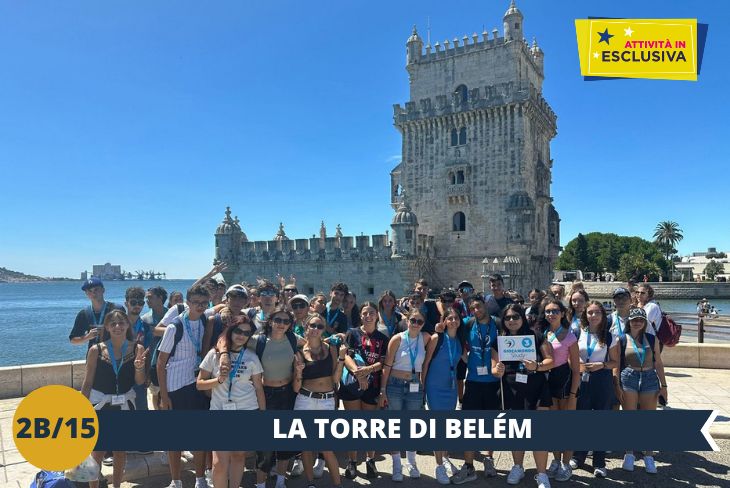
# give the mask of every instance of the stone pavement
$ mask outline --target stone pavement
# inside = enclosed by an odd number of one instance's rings
[[[660,452],[656,457],[659,473],[654,476],[644,473],[642,461],[637,461],[636,469],[632,474],[620,470],[621,459],[618,454],[608,459],[609,480],[595,480],[591,471],[576,470],[572,479],[566,483],[553,482],[553,486],[565,487],[582,486],[612,487],[616,486],[667,487],[707,486],[730,487],[730,391],[730,370],[693,369],[671,367],[667,372],[669,391],[669,408],[716,410],[718,415],[710,431],[720,448],[721,452]],[[38,470],[23,460],[15,448],[12,437],[12,418],[20,399],[0,400],[0,436],[2,451],[0,459],[0,488],[27,488]],[[124,483],[124,488],[159,488],[169,485],[168,467],[161,462],[160,452],[148,456],[128,455],[126,479],[135,481]],[[497,452],[495,456],[499,477],[488,481],[483,478],[468,485],[506,486],[505,476],[513,463],[509,452]],[[419,454],[418,461],[423,476],[418,483],[436,487],[433,456]],[[377,464],[382,476],[377,481],[378,487],[391,488],[397,484],[392,482],[389,475],[391,467],[390,456],[379,454]],[[532,458],[529,454],[525,457],[526,477],[518,486],[529,487],[535,486],[533,479],[535,473]],[[369,485],[371,481],[361,478],[352,481],[343,479],[344,488]],[[306,484],[303,478],[288,480],[289,488],[304,488]],[[253,471],[246,471],[242,486],[252,487],[253,483]],[[321,488],[328,488],[333,485],[326,476],[316,484]],[[184,486],[193,486],[194,478],[188,471],[184,477]],[[111,476],[111,467],[104,467],[103,474]],[[459,466],[460,454],[451,458]],[[416,482],[407,480],[401,487]],[[252,459],[248,467],[252,469]]]

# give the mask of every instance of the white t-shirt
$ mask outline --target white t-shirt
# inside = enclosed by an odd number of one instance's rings
[[[578,341],[579,349],[579,354],[581,363],[602,362],[606,362],[610,360],[607,355],[606,346],[607,345],[599,343],[594,335],[584,330],[581,334],[581,336]],[[614,348],[619,344],[619,340],[615,333],[611,333],[612,336],[610,348]],[[587,358],[588,349],[587,347],[588,335],[591,339],[591,346],[594,348],[590,357],[591,358]]]
[[[662,317],[661,310],[657,303],[653,301],[649,301],[651,302],[646,303],[643,307],[647,315],[648,324],[647,329],[648,333],[654,334],[654,328],[656,328],[657,332],[661,325]],[[655,324],[653,328],[651,324]]]
[[[229,389],[230,391],[230,401],[234,403],[237,410],[257,410],[259,407],[254,386],[251,377],[256,374],[261,374],[264,370],[255,352],[244,348],[241,353],[231,352],[230,358],[232,369],[238,360],[239,354],[244,354],[231,386],[229,379],[212,389],[211,410],[223,410],[223,405],[229,403]],[[211,372],[212,377],[218,377],[220,370],[218,357],[215,350],[211,349],[201,363],[200,369]]]
[[[175,354],[169,358],[166,366],[167,378],[167,391],[172,392],[195,382],[199,361],[197,349],[187,330],[183,330],[182,337],[175,350]],[[174,345],[175,334],[177,326],[173,324],[169,324],[166,328],[159,347],[160,352],[170,353]],[[205,327],[202,320],[199,319],[194,321],[189,321],[191,333],[196,342],[202,342]]]
[[[161,322],[165,327],[173,323],[179,316],[177,304],[168,310],[165,314],[161,321]],[[209,318],[215,314],[215,308],[209,308],[204,311],[204,315],[207,320]],[[189,309],[188,305],[184,303],[184,311],[188,311]]]

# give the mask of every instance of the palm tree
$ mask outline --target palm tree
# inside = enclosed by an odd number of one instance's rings
[[[664,253],[665,257],[671,264],[671,273],[673,276],[674,264],[670,259],[672,254],[676,253],[675,245],[683,239],[682,231],[676,222],[670,221],[664,221],[657,224],[654,234],[655,242]],[[670,274],[670,281],[672,280],[672,276]]]

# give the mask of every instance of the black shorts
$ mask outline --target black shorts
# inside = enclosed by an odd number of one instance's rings
[[[568,399],[572,382],[572,372],[568,363],[564,363],[564,364],[550,370],[548,380],[550,394],[552,398],[563,399]]]
[[[292,384],[291,383],[279,387],[263,386],[266,402],[266,410],[293,410],[296,398],[292,388]],[[256,451],[256,468],[263,472],[269,473],[275,462],[286,460],[300,453],[297,451]]]
[[[548,407],[552,406],[552,401],[545,373],[535,373],[527,375],[527,383],[518,383],[514,374],[504,376],[502,385],[504,397],[504,405],[506,410],[535,410],[539,407]]]
[[[168,395],[172,404],[172,410],[210,410],[210,399],[202,392],[197,389],[195,383],[193,383],[177,390],[168,393]]]
[[[462,410],[496,410],[500,409],[500,401],[498,397],[500,384],[498,381],[488,382],[477,382],[466,380],[465,385],[464,394],[462,402]]]
[[[380,391],[379,384],[380,377],[378,377],[376,381],[370,381],[368,388],[363,392],[359,390],[356,394],[352,393],[350,388],[340,388],[338,391],[338,395],[339,399],[346,402],[359,400],[370,405],[377,405]]]
[[[457,381],[458,380],[462,380],[462,381],[466,378],[467,370],[467,364],[462,360],[464,359],[460,359],[457,365],[456,372]]]

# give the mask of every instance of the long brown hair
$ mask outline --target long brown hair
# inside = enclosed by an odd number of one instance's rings
[[[125,322],[128,326],[126,334],[126,340],[133,341],[134,337],[133,338],[132,328],[131,324],[127,315],[124,311],[118,309],[114,309],[105,315],[103,323],[103,330],[101,338],[101,342],[108,341],[111,337],[109,332],[106,327],[120,318]]]
[[[592,300],[586,303],[586,306],[580,318],[581,328],[587,331],[589,329],[589,325],[587,317],[587,311],[590,306],[598,306],[602,316],[601,321],[596,332],[596,336],[598,341],[601,345],[605,345],[607,342],[607,335],[609,332],[607,314],[603,305],[600,301]]]

